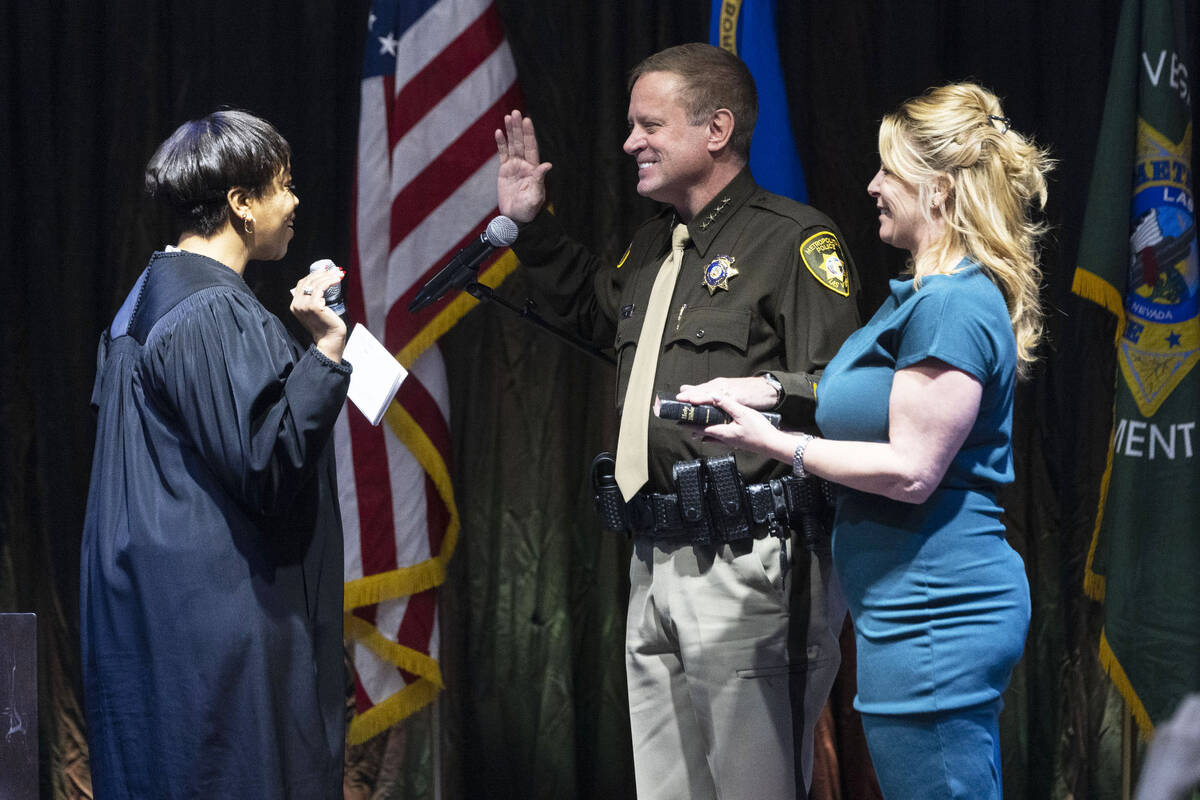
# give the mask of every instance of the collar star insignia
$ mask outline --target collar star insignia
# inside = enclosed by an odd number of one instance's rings
[[[707,229],[720,215],[724,209],[729,203],[731,198],[725,197],[720,200],[719,205],[712,210],[699,225],[701,230]]]
[[[705,269],[703,284],[709,291],[710,296],[714,296],[718,289],[729,291],[728,281],[738,275],[739,271],[733,264],[736,258],[726,255],[720,255],[710,263]]]

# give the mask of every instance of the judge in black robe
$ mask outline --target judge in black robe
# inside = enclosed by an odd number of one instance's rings
[[[96,798],[341,798],[345,684],[342,650],[342,538],[330,434],[346,394],[351,367],[341,360],[346,325],[324,306],[322,292],[341,278],[338,272],[305,276],[293,291],[292,311],[313,336],[314,345],[302,348],[256,299],[240,275],[247,261],[285,254],[298,201],[290,188],[290,151],[271,125],[242,112],[220,112],[182,126],[158,151],[147,169],[147,187],[179,209],[186,228],[177,248],[155,254],[101,340],[92,403],[99,417],[82,550],[81,641],[93,784]]]

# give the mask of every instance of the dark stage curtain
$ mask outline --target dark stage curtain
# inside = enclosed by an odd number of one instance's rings
[[[247,278],[266,304],[287,320],[285,288],[318,256],[346,261],[366,0],[22,2],[0,6],[0,227],[8,289],[1,325],[9,357],[0,402],[0,609],[39,613],[42,795],[65,798],[90,794],[78,686],[78,551],[94,430],[88,408],[96,339],[152,250],[168,242],[168,231],[140,193],[141,169],[154,148],[178,123],[228,103],[272,119],[292,144],[301,203],[296,238],[285,261],[252,266]],[[781,51],[812,202],[839,222],[862,273],[864,316],[878,304],[903,258],[877,242],[874,207],[864,191],[877,166],[875,135],[880,116],[906,97],[945,80],[974,78],[999,92],[1016,127],[1050,146],[1059,161],[1047,216],[1056,229],[1044,255],[1049,334],[1037,376],[1020,389],[1017,410],[1017,483],[1006,492],[1011,541],[1026,560],[1034,597],[1034,623],[1002,717],[1007,797],[1116,797],[1118,709],[1094,658],[1100,610],[1082,597],[1082,573],[1111,418],[1112,326],[1103,313],[1069,295],[1069,286],[1114,36],[1116,2],[780,2]],[[443,774],[443,797],[632,797],[622,646],[628,542],[600,531],[592,519],[586,472],[592,454],[615,443],[611,371],[494,307],[477,308],[442,340],[451,385],[456,491],[464,527],[441,599],[443,666],[449,687],[434,707],[348,754],[348,797],[429,798],[435,769]],[[550,171],[551,198],[566,227],[599,252],[619,256],[635,223],[653,207],[634,193],[634,167],[619,148],[625,136],[625,74],[640,58],[664,46],[707,37],[707,3],[630,0],[596,4],[500,0],[501,11]],[[852,683],[841,683],[827,718],[819,796],[871,797],[872,787],[851,711]],[[523,299],[527,288],[518,269],[504,291]]]

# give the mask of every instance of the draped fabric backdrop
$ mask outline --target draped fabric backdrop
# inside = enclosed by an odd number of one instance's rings
[[[97,335],[167,229],[140,194],[141,169],[154,148],[178,123],[228,103],[272,119],[292,144],[301,204],[291,253],[280,263],[251,265],[249,283],[287,321],[286,287],[318,256],[347,262],[366,1],[101,0],[86,4],[16,2],[0,6],[0,239],[9,287],[0,324],[8,355],[0,405],[0,610],[38,612],[42,780],[45,797],[86,797],[89,789],[78,689],[78,548],[94,430],[88,408]],[[1016,127],[1050,146],[1060,161],[1047,214],[1056,231],[1043,256],[1050,338],[1035,379],[1019,389],[1016,425],[1017,483],[1005,492],[1011,541],[1026,560],[1034,598],[1034,623],[1002,717],[1008,797],[1116,797],[1119,708],[1095,658],[1102,610],[1082,594],[1083,569],[1108,441],[1113,386],[1112,318],[1068,292],[1116,27],[1118,1],[1015,0],[1006,4],[818,1],[779,3],[780,55],[811,202],[837,219],[862,271],[864,313],[874,310],[903,257],[877,243],[875,211],[864,190],[877,165],[874,136],[881,113],[931,84],[971,77],[998,91]],[[628,541],[599,531],[592,518],[585,472],[592,453],[615,443],[611,372],[493,306],[474,309],[440,340],[448,378],[459,539],[441,595],[442,691],[436,704],[348,752],[348,797],[432,798],[438,765],[442,797],[632,797],[622,651]],[[550,171],[551,198],[566,226],[599,252],[620,255],[634,224],[653,208],[633,192],[634,168],[619,148],[625,136],[625,74],[640,58],[666,45],[708,39],[708,3],[637,0],[595,4],[502,0],[497,4]],[[830,727],[839,760],[826,774],[823,796],[866,797],[844,683]],[[526,296],[520,268],[504,283],[506,295]],[[1187,19],[1189,41],[1197,41],[1194,4]]]

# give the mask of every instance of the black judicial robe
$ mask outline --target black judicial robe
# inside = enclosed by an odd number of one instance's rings
[[[341,798],[345,695],[342,637],[343,555],[331,432],[348,388],[350,367],[300,347],[232,269],[203,256],[176,251],[155,254],[100,343],[92,402],[98,425],[82,548],[81,577],[81,642],[91,764],[96,798]]]

